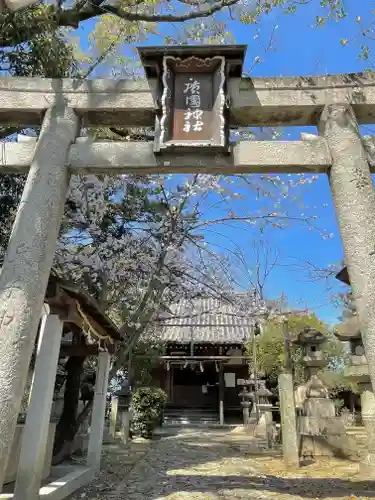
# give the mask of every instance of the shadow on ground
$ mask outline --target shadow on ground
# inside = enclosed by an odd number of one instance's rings
[[[145,459],[143,464],[140,463],[135,476],[131,474],[121,490],[120,499],[146,498],[150,500],[159,500],[165,497],[177,498],[178,494],[182,496],[189,494],[197,498],[199,493],[207,499],[210,494],[228,500],[233,498],[248,499],[265,499],[271,492],[273,497],[285,499],[294,497],[298,498],[327,499],[358,497],[375,498],[375,481],[364,481],[335,478],[321,478],[295,477],[281,478],[268,474],[263,474],[251,460],[251,455],[240,451],[241,442],[234,444],[222,434],[213,433],[204,436],[198,434],[174,435],[160,440]]]

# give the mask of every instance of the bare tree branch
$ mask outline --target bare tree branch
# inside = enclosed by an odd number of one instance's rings
[[[168,14],[151,14],[144,12],[136,12],[117,6],[104,4],[104,0],[91,0],[88,2],[80,3],[70,9],[61,10],[57,5],[46,5],[39,9],[32,17],[32,25],[29,24],[27,30],[17,30],[13,21],[14,17],[14,13],[6,12],[0,14],[0,46],[5,47],[9,47],[23,43],[30,39],[33,35],[39,34],[43,25],[46,25],[46,15],[50,18],[51,24],[62,27],[69,27],[78,28],[81,22],[85,21],[104,14],[112,14],[122,19],[129,21],[152,22],[172,22],[181,23],[189,20],[209,17],[227,7],[237,4],[240,0],[221,0],[212,4],[205,9],[195,10],[178,15]],[[184,1],[192,5],[202,5],[194,0],[192,2]],[[137,0],[134,5],[140,5]]]

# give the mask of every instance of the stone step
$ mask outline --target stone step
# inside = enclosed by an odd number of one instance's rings
[[[164,425],[214,425],[219,424],[219,416],[217,412],[209,409],[204,409],[196,408],[198,409],[184,408],[167,408],[164,414]]]
[[[217,424],[219,423],[219,419],[208,419],[201,417],[202,418],[194,417],[190,417],[184,416],[186,417],[180,416],[182,417],[165,417],[164,420],[164,425],[184,425],[203,424],[201,425]]]
[[[346,434],[350,435],[361,436],[366,436],[367,434],[365,430],[365,429],[360,428],[358,429],[347,428],[346,430]]]

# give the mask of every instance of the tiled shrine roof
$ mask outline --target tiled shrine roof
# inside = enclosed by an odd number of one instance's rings
[[[192,300],[183,300],[171,307],[171,312],[165,315],[159,319],[159,336],[162,341],[188,343],[192,342],[197,343],[236,344],[242,344],[251,337],[251,330],[255,318],[233,305],[214,298],[204,298]]]

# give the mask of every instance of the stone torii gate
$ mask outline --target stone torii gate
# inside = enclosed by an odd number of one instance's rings
[[[276,78],[241,78],[245,46],[202,46],[190,47],[142,48],[140,53],[148,81],[105,80],[79,81],[68,79],[0,78],[0,121],[1,125],[42,126],[37,142],[3,143],[0,152],[0,173],[18,172],[29,173],[0,276],[0,487],[3,482],[6,460],[15,429],[26,377],[53,257],[69,181],[70,174],[173,173],[197,172],[234,174],[249,173],[286,173],[305,172],[328,174],[352,286],[356,301],[372,384],[375,388],[375,194],[370,172],[374,168],[373,140],[360,138],[358,123],[375,123],[375,76],[358,74],[316,77]],[[320,137],[310,140],[280,142],[272,141],[242,141],[232,147],[229,142],[229,127],[318,125]],[[78,138],[80,126],[115,126],[155,126],[156,136],[154,144],[139,142],[91,142]]]

